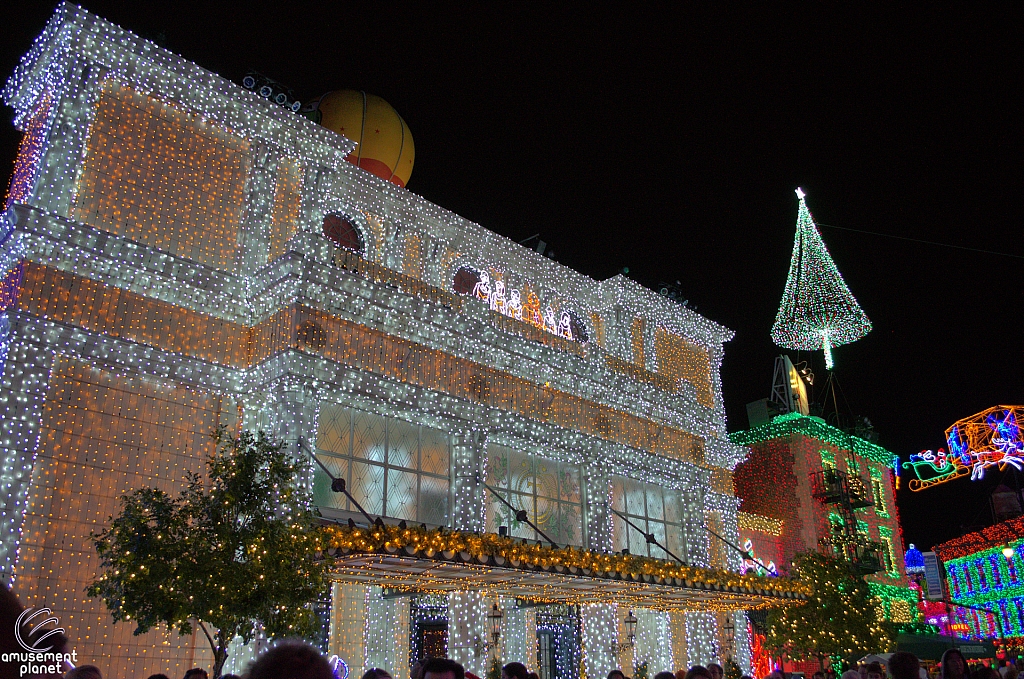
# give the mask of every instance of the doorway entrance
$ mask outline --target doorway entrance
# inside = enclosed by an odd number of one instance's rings
[[[579,611],[577,606],[553,605],[538,609],[536,616],[537,642],[537,666],[540,679],[579,679],[581,632]]]
[[[442,658],[448,656],[448,606],[447,597],[441,596],[424,595],[413,597],[410,603],[410,666],[420,660],[427,658]]]
[[[446,623],[434,623],[424,624],[419,627],[419,647],[421,651],[421,658],[429,657],[434,658],[447,657],[448,635],[448,624]]]

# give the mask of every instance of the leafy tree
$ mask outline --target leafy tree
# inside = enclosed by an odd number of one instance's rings
[[[846,657],[873,652],[885,652],[891,647],[894,635],[891,623],[880,620],[869,588],[863,576],[854,573],[847,562],[817,553],[803,553],[794,558],[794,574],[800,579],[813,585],[814,592],[806,603],[800,606],[769,611],[765,646],[776,653],[784,653],[795,659],[817,658],[824,672],[825,659],[830,656]]]
[[[189,474],[186,488],[175,498],[156,488],[143,488],[121,497],[121,512],[104,532],[91,534],[102,563],[100,577],[86,590],[90,597],[101,597],[115,621],[134,621],[136,636],[162,624],[182,635],[192,635],[194,622],[206,636],[214,656],[213,678],[220,678],[229,642],[237,635],[248,643],[260,629],[269,637],[292,636],[315,637],[319,623],[312,605],[328,586],[325,563],[315,558],[321,546],[321,534],[308,490],[296,483],[297,468],[289,455],[262,433],[244,432],[237,438],[220,429],[214,435],[218,449],[209,457],[206,483],[196,474]]]

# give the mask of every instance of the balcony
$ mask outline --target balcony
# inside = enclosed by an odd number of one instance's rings
[[[820,542],[823,552],[836,558],[846,561],[863,575],[867,575],[880,572],[885,570],[882,554],[882,549],[880,545],[870,540],[864,535],[848,536],[839,534],[828,537],[822,538]]]
[[[848,505],[852,509],[871,507],[874,503],[871,497],[868,485],[858,476],[850,476],[843,471],[826,468],[811,475],[811,484],[812,496],[824,504],[837,504]]]

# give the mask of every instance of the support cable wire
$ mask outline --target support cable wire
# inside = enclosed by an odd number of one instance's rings
[[[345,495],[367,520],[370,526],[382,520],[379,518],[375,520],[366,511],[347,489],[346,482],[344,478],[335,477],[332,473],[312,451],[300,435],[297,440],[297,447],[306,452],[331,480],[331,490]]]
[[[647,533],[633,523],[628,517],[612,507],[608,504],[608,508],[631,527],[644,536],[645,540],[647,544],[653,544],[658,547],[676,561],[685,566],[690,565],[668,549],[657,540],[653,534]]]
[[[313,460],[331,480],[331,490],[345,495],[367,520],[371,527],[381,520],[373,519],[347,489],[345,479],[334,476],[329,469],[308,446],[300,435],[297,440],[297,447],[310,456]],[[508,501],[494,488],[478,479],[481,484],[503,504],[515,513],[516,520],[526,523],[555,549],[560,549],[559,545],[534,523],[530,520],[526,511],[515,507]],[[609,505],[609,509],[623,520],[632,528],[642,534],[648,544],[654,544],[680,564],[688,567],[689,564],[659,542],[653,534],[647,533],[634,524],[628,517]],[[763,568],[766,572],[770,572],[766,566],[747,551],[740,548],[705,526],[706,530],[745,558],[754,562]]]
[[[926,240],[896,235],[863,230],[854,228],[823,224],[815,221],[817,226],[860,233],[882,237],[891,238],[920,243],[987,254],[1009,257],[1019,259],[1024,259],[1024,255],[1019,255],[1010,253],[994,251]]]
[[[768,567],[755,557],[748,551],[742,549],[717,533],[705,525],[705,530],[712,535],[717,538],[726,545],[738,553],[746,559],[752,561],[760,566],[767,574],[772,572]]]
[[[477,481],[488,490],[501,502],[513,512],[516,520],[523,522],[530,526],[538,534],[546,540],[554,549],[560,549],[559,545],[555,542],[535,524],[529,519],[526,511],[515,507],[508,501],[497,491],[489,485],[478,478]]]

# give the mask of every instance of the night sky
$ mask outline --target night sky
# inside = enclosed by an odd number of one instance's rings
[[[355,88],[382,96],[407,120],[416,141],[416,164],[408,188],[436,203],[516,241],[540,233],[561,262],[600,280],[628,265],[631,277],[648,286],[675,279],[699,312],[737,332],[726,348],[723,377],[730,432],[747,427],[745,403],[769,396],[775,347],[769,336],[788,270],[797,210],[795,187],[801,186],[818,223],[1002,253],[989,254],[822,227],[822,234],[848,284],[875,326],[864,340],[835,350],[842,411],[871,418],[882,445],[903,456],[944,445],[943,432],[952,422],[994,405],[1023,403],[1024,351],[1021,286],[1024,279],[1022,138],[1024,69],[1024,5],[978,3],[900,11],[833,13],[774,4],[670,13],[639,9],[633,3],[574,5],[576,12],[503,1],[473,5],[370,3],[278,3],[280,10],[222,3],[86,1],[86,8],[147,38],[163,33],[167,48],[234,81],[252,68],[284,83],[306,101],[332,89]],[[898,498],[906,539],[922,548],[989,521],[987,494],[1003,475],[992,470],[986,482],[959,481]],[[26,2],[5,10],[0,72],[5,79],[43,27],[54,5]],[[19,137],[5,108],[0,154],[5,186]],[[794,360],[812,359],[819,386],[826,378],[822,357],[791,353]]]

